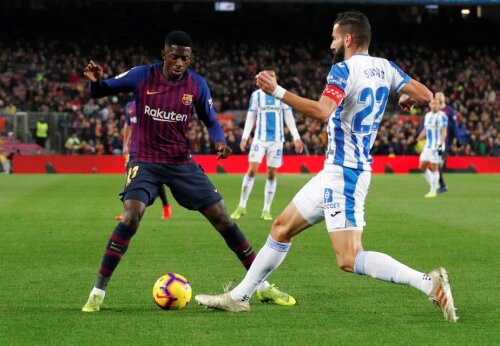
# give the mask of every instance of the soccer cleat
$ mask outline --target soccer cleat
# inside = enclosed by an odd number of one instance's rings
[[[441,186],[438,190],[437,193],[440,194],[444,193],[448,191],[448,187],[445,185]]]
[[[167,220],[171,218],[172,217],[171,206],[168,204],[163,206],[162,218],[163,220]]]
[[[123,212],[122,214],[115,216],[115,218],[113,219],[118,220],[122,220],[123,216]]]
[[[273,218],[270,212],[268,211],[263,211],[261,215],[261,219],[263,219],[267,221],[269,221],[273,220]]]
[[[196,295],[195,299],[198,303],[198,305],[203,305],[210,308],[223,311],[236,312],[247,312],[251,310],[250,305],[248,301],[237,301],[232,299],[229,292],[218,295]]]
[[[440,307],[443,313],[445,319],[450,322],[457,322],[459,318],[456,314],[456,308],[454,307],[454,303],[448,278],[445,268],[439,267],[427,274],[433,281],[434,286],[431,292],[428,297],[431,302]]]
[[[258,290],[256,291],[256,295],[259,300],[264,303],[270,302],[277,305],[286,306],[292,306],[296,304],[295,298],[285,292],[281,292],[274,284],[269,286],[269,287],[262,291]]]
[[[238,220],[240,217],[245,215],[246,213],[246,208],[245,208],[238,206],[236,210],[231,214],[231,218],[234,220]]]
[[[91,294],[88,299],[88,300],[82,309],[83,312],[87,312],[91,313],[94,312],[98,312],[100,309],[100,307],[103,302],[104,298],[99,295],[95,294]]]
[[[428,193],[423,197],[428,198],[433,198],[437,197],[437,194],[434,192],[430,192]]]

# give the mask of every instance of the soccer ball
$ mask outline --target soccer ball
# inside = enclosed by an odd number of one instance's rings
[[[153,297],[156,304],[161,308],[165,310],[179,310],[185,308],[191,300],[192,292],[191,286],[186,278],[176,273],[167,273],[159,278],[154,285],[153,290]]]

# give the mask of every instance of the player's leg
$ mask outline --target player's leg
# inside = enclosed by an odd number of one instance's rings
[[[420,156],[419,167],[420,171],[423,172],[424,177],[427,182],[431,188],[432,178],[431,171],[429,170],[430,152],[430,151],[425,148],[424,149]]]
[[[249,162],[249,167],[247,172],[243,178],[242,184],[239,204],[235,211],[231,215],[231,219],[238,220],[242,216],[246,214],[246,210],[247,202],[252,191],[255,179],[260,163],[261,162]]]
[[[439,171],[437,162],[431,162],[430,168],[431,174],[431,188],[430,192],[434,194],[436,194],[439,181]]]
[[[137,231],[141,220],[147,206],[152,204],[158,193],[158,186],[154,181],[155,172],[149,171],[147,166],[141,166],[137,165],[130,168],[128,173],[126,186],[122,194],[124,202],[124,211],[122,220],[115,228],[108,240],[97,276],[96,282],[90,294],[88,301],[82,309],[85,312],[98,312],[104,299],[107,286],[114,271],[128,248],[131,239]]]
[[[233,311],[247,311],[250,309],[248,301],[252,295],[258,288],[259,283],[263,282],[270,273],[282,263],[289,249],[293,236],[299,233],[303,230],[323,219],[323,212],[320,173],[306,184],[297,194],[293,200],[278,217],[273,223],[270,234],[265,244],[258,254],[255,260],[241,283],[230,292],[225,293],[221,295],[199,295],[195,297],[199,304],[218,309]],[[265,298],[265,294],[257,292],[259,299]]]
[[[270,212],[272,202],[274,198],[277,186],[277,182],[276,175],[277,168],[281,167],[282,163],[282,143],[272,143],[267,150],[267,172],[265,188],[264,195],[264,205],[262,213],[261,218],[265,220],[273,220]]]
[[[266,181],[264,193],[264,204],[261,216],[262,219],[269,221],[273,219],[270,211],[271,207],[275,194],[277,186],[276,172],[276,168],[267,166]]]
[[[448,188],[444,180],[444,175],[443,173],[446,166],[447,155],[444,151],[440,156],[439,161],[439,188],[437,192],[439,193],[443,193],[448,191]]]
[[[325,220],[339,268],[347,272],[351,272],[361,275],[365,275],[388,282],[408,285],[418,289],[432,298],[438,288],[446,286],[449,294],[450,305],[444,304],[443,311],[450,314],[452,309],[454,314],[453,302],[445,271],[442,277],[434,272],[428,274],[414,270],[384,253],[372,251],[364,251],[361,238],[364,225],[364,204],[370,182],[370,172],[361,172],[343,167],[343,187],[334,181],[332,183],[332,208],[327,208],[325,201]]]
[[[167,220],[171,218],[172,216],[170,203],[169,205],[168,200],[166,194],[165,186],[163,184],[159,186],[158,194],[160,199],[161,199],[162,205],[162,218],[163,220]]]

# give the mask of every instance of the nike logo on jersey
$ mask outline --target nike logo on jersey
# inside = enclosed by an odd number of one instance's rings
[[[159,94],[160,92],[161,91],[154,92],[156,91],[151,91],[147,90],[146,94],[149,95]]]
[[[333,214],[331,214],[331,217],[334,217],[340,213],[342,212],[338,211]]]

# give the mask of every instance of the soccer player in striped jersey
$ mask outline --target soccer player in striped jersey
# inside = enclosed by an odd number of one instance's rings
[[[369,22],[365,15],[359,12],[345,12],[339,14],[334,22],[331,47],[335,57],[335,62],[327,78],[327,84],[319,101],[304,98],[288,91],[277,84],[276,80],[263,71],[257,75],[257,86],[307,116],[328,122],[328,134],[329,144],[324,169],[309,181],[296,195],[291,202],[273,223],[269,237],[243,280],[233,290],[221,295],[198,295],[194,298],[201,304],[216,309],[234,311],[250,311],[249,301],[257,285],[282,263],[290,247],[292,238],[312,225],[325,220],[338,265],[343,271],[369,276],[392,283],[409,285],[421,291],[440,306],[446,319],[454,323],[457,319],[446,271],[440,267],[426,274],[415,270],[383,253],[363,250],[361,239],[364,225],[364,202],[369,188],[372,157],[368,153],[375,139],[390,91],[402,93],[399,99],[400,107],[409,110],[415,103],[429,103],[433,95],[424,85],[411,78],[393,63],[385,59],[370,56],[368,50],[371,39],[371,30]]]
[[[224,239],[227,245],[237,256],[247,270],[255,258],[255,252],[237,225],[230,217],[227,212],[220,194],[191,155],[186,134],[195,109],[198,117],[207,127],[219,158],[227,158],[231,153],[215,114],[208,86],[203,77],[188,69],[192,56],[191,39],[187,33],[175,30],[167,35],[162,53],[162,62],[149,65],[137,66],[111,79],[102,80],[103,68],[92,61],[87,65],[84,75],[90,82],[91,97],[102,97],[124,92],[134,92],[137,121],[130,140],[130,158],[126,186],[121,194],[124,207],[123,218],[113,231],[107,244],[95,284],[82,311],[87,312],[98,312],[105,296],[105,291],[111,276],[128,248],[130,240],[136,232],[147,206],[151,205],[158,194],[158,186],[164,184],[168,186],[177,202],[185,208],[198,211],[206,217]],[[271,301],[280,305],[295,305],[295,299],[264,280],[259,286],[265,301]]]
[[[270,212],[271,206],[277,186],[276,171],[282,164],[283,156],[284,129],[283,120],[291,132],[296,152],[301,154],[303,150],[303,145],[296,127],[291,107],[285,104],[271,95],[268,95],[259,89],[252,93],[252,94],[240,145],[240,149],[244,152],[247,148],[247,144],[251,131],[256,123],[256,126],[252,143],[249,153],[249,168],[247,173],[243,179],[239,205],[235,211],[230,215],[235,221],[245,214],[247,202],[253,188],[255,176],[265,154],[266,155],[267,173],[267,177],[264,194],[264,206],[260,217],[265,220],[273,220],[272,216]],[[275,70],[266,70],[271,76],[276,77]]]
[[[126,121],[123,130],[124,134],[123,147],[123,154],[125,158],[125,164],[126,172],[128,165],[130,156],[129,153],[129,147],[131,135],[134,128],[137,123],[136,111],[135,102],[128,102],[125,106],[125,115]],[[172,215],[171,211],[171,207],[168,201],[164,185],[159,185],[158,189],[158,194],[162,203],[162,219],[166,220],[170,219]],[[122,220],[123,217],[123,213],[115,217],[115,220]]]
[[[439,180],[439,173],[438,166],[441,160],[441,156],[445,149],[445,144],[447,135],[448,119],[445,113],[440,110],[440,102],[435,97],[429,104],[431,110],[425,115],[424,128],[420,133],[416,141],[426,138],[426,142],[423,150],[420,156],[420,169],[424,174],[426,180],[430,186],[430,190],[425,196],[425,198],[435,198],[437,195],[437,187]]]

